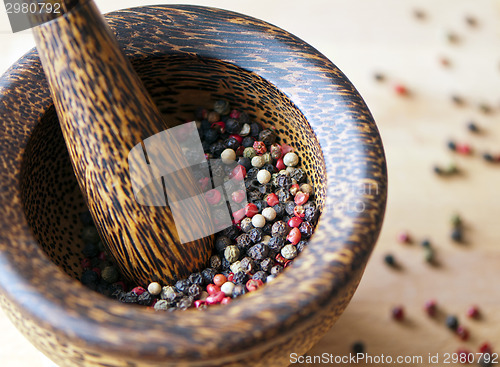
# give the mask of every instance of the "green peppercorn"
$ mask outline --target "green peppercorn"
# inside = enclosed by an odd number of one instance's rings
[[[225,115],[229,114],[230,110],[230,106],[228,101],[224,100],[217,100],[214,104],[213,108],[214,110],[215,111],[221,115]]]
[[[252,147],[248,147],[244,149],[243,153],[243,157],[251,159],[257,155],[257,154],[254,148]]]
[[[237,246],[235,245],[231,245],[225,248],[224,255],[225,257],[229,263],[233,263],[238,260],[239,256],[240,256],[240,252]]]
[[[102,279],[108,283],[114,283],[118,281],[120,276],[120,275],[117,269],[113,266],[106,266],[102,271],[101,275]]]

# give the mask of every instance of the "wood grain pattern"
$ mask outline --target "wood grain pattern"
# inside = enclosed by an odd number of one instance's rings
[[[250,112],[252,118],[266,126],[275,126],[284,142],[299,150],[302,165],[316,190],[322,212],[317,231],[308,247],[281,276],[258,291],[246,295],[224,307],[213,307],[204,312],[154,313],[144,308],[121,304],[91,292],[69,276],[78,273],[75,255],[80,244],[76,238],[69,244],[64,241],[74,223],[82,198],[66,214],[54,202],[54,195],[73,192],[76,183],[67,181],[63,190],[47,190],[53,176],[61,174],[68,160],[59,153],[64,145],[57,124],[39,60],[35,52],[29,53],[1,79],[1,114],[5,115],[0,163],[14,168],[9,172],[0,171],[0,181],[6,189],[0,193],[1,235],[0,248],[0,302],[8,315],[27,338],[61,366],[286,366],[291,351],[302,354],[312,347],[340,316],[354,293],[379,232],[384,214],[387,189],[385,159],[378,131],[364,102],[345,76],[325,57],[296,37],[267,23],[239,14],[208,8],[184,6],[158,6],[127,10],[110,14],[107,19],[163,115],[185,117],[196,105],[222,98]]]
[[[207,205],[195,179],[187,170],[179,170],[177,175],[169,177],[167,186],[183,187],[187,196],[199,199],[192,207],[187,208],[188,214],[175,221],[169,206],[145,206],[135,200],[130,177],[128,159],[130,151],[145,139],[174,126],[171,120],[165,122],[128,61],[123,55],[111,32],[92,1],[88,0],[79,5],[69,1],[68,6],[73,6],[72,11],[57,19],[33,29],[38,51],[47,76],[63,133],[79,184],[103,241],[124,275],[132,282],[146,287],[152,280],[168,284],[206,267],[212,246],[212,236],[185,243],[180,239],[188,237],[194,227],[203,227],[203,233],[215,233],[208,219],[210,214],[205,209]],[[184,167],[188,166],[178,143],[172,135],[162,134],[166,150],[162,156],[166,167]],[[167,190],[170,202],[179,198],[174,197],[178,190]]]

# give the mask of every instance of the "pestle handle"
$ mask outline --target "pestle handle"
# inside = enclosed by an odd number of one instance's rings
[[[114,36],[92,0],[57,1],[65,7],[65,14],[33,28],[36,44],[48,81],[64,137],[78,182],[105,246],[126,277],[135,284],[146,285],[152,281],[170,283],[206,266],[212,247],[212,235],[182,243],[181,239],[192,237],[195,228],[206,234],[214,233],[213,224],[206,220],[209,215],[206,202],[191,172],[187,169],[176,169],[175,177],[168,181],[159,177],[156,183],[165,185],[169,203],[183,199],[182,195],[191,198],[189,214],[182,218],[175,217],[167,205],[154,206],[138,203],[132,185],[128,156],[132,150],[141,152],[147,138],[161,134],[166,147],[161,147],[155,153],[163,158],[162,167],[189,167],[177,137],[164,132],[173,126],[167,125],[127,59],[122,53]],[[168,187],[183,187],[183,192],[169,192]],[[144,165],[150,167],[146,150],[142,155]],[[150,195],[164,195],[159,191]]]

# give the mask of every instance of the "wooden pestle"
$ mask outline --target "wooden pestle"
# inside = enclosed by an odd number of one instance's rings
[[[176,219],[175,224],[172,212],[168,206],[149,206],[138,203],[134,197],[129,170],[128,157],[130,151],[138,144],[142,144],[145,139],[172,127],[165,122],[127,59],[122,53],[112,32],[92,0],[52,0],[52,4],[60,3],[62,16],[43,15],[53,19],[33,28],[37,48],[50,88],[64,137],[78,182],[108,253],[113,257],[123,274],[134,284],[146,286],[153,281],[168,284],[206,266],[213,242],[213,236],[208,236],[182,244],[180,239],[189,236],[191,229],[203,226],[202,230],[208,235],[215,232],[207,216],[206,203],[190,170],[180,170],[170,184],[185,188],[185,197],[194,197],[194,208],[182,220]],[[162,157],[165,165],[188,167],[176,138],[168,134],[163,137],[168,146]],[[175,199],[174,194],[167,193],[168,201]],[[34,21],[48,20],[39,18]]]

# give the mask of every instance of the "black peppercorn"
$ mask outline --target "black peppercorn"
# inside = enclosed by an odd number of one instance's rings
[[[282,221],[278,221],[274,223],[272,227],[272,236],[275,237],[284,237],[289,233],[290,229],[286,222]]]
[[[308,243],[307,241],[301,240],[296,246],[297,250],[299,253],[303,251],[307,245]]]
[[[229,238],[232,241],[236,240],[236,239],[240,233],[239,229],[235,226],[232,226],[225,229],[224,228],[223,234]]]
[[[212,144],[217,141],[218,137],[219,139],[220,131],[217,129],[211,128],[207,130],[204,135],[204,141],[210,144]]]
[[[259,171],[259,168],[255,167],[252,167],[251,169],[247,171],[246,179],[249,180],[256,180],[257,175]]]
[[[453,315],[448,315],[450,316],[447,316],[445,323],[448,328],[452,330],[456,330],[459,324],[457,317]]]
[[[285,211],[288,215],[293,216],[294,214],[294,210],[296,205],[294,201],[289,201],[284,203]]]
[[[256,141],[255,138],[248,136],[244,138],[242,142],[242,146],[246,148],[251,147],[253,147],[254,142]]]
[[[209,284],[213,282],[213,280],[214,276],[218,273],[213,269],[211,268],[207,268],[203,270],[201,274],[206,284]]]
[[[268,256],[269,251],[268,246],[263,244],[264,243],[259,243],[247,249],[247,254],[255,260],[262,260],[266,257]]]
[[[304,220],[314,225],[317,220],[319,216],[319,210],[318,210],[314,207],[306,207],[304,204]]]
[[[259,280],[260,280],[264,283],[266,282],[268,274],[266,272],[262,271],[257,271],[252,277],[252,279]]]
[[[193,298],[189,296],[185,297],[184,297],[178,301],[177,307],[181,310],[185,310],[192,306],[193,300]]]
[[[191,284],[202,285],[204,284],[204,278],[201,273],[192,273],[189,277],[188,279]]]
[[[246,289],[245,285],[241,284],[236,284],[233,290],[232,297],[235,298],[243,295],[247,292]]]
[[[269,240],[268,247],[271,249],[276,251],[280,251],[283,246],[285,245],[285,241],[284,237],[277,237],[274,236]]]
[[[83,284],[88,287],[95,288],[99,279],[99,278],[98,274],[94,271],[89,269],[85,270],[84,270],[80,279],[82,283]]]
[[[244,284],[246,283],[248,279],[248,275],[244,272],[243,271],[239,271],[235,273],[233,277],[233,283],[238,284]]]
[[[257,243],[261,241],[262,240],[263,232],[261,228],[254,228],[248,232],[248,235],[253,243]]]
[[[276,218],[280,218],[284,215],[285,211],[285,208],[283,203],[277,203],[277,204],[273,206],[273,210],[274,208],[276,213]]]
[[[84,227],[81,234],[82,238],[85,243],[96,243],[100,241],[100,238],[97,229],[92,225],[90,226]]]
[[[265,145],[268,146],[274,144],[276,140],[276,134],[271,129],[267,129],[265,130],[264,130],[259,133],[258,140],[264,142]]]
[[[393,267],[396,265],[396,262],[392,254],[387,254],[384,258],[385,263],[390,266]]]
[[[237,134],[239,133],[241,129],[243,124],[238,120],[230,118],[226,120],[226,131],[231,134]]]
[[[216,255],[212,255],[210,258],[209,262],[209,266],[214,269],[217,270],[219,270],[220,269],[222,264],[221,259],[220,257]]]
[[[244,233],[237,237],[236,242],[237,245],[240,250],[245,250],[251,246],[252,245],[252,241],[250,235],[246,233]]]
[[[83,251],[82,252],[84,256],[88,258],[92,258],[98,256],[100,252],[99,245],[98,247],[97,243],[87,243],[84,247]]]
[[[256,205],[259,212],[260,214],[264,208],[268,207],[267,202],[264,200],[259,199],[257,200],[252,200],[251,202]]]
[[[255,138],[258,138],[259,135],[262,130],[262,126],[258,123],[256,122],[254,122],[250,124],[250,135]]]
[[[303,238],[309,238],[312,234],[314,229],[312,225],[308,222],[302,222],[299,227],[299,231],[301,232]]]
[[[358,342],[353,343],[352,348],[352,350],[353,354],[364,353],[365,348],[363,343],[358,341]]]
[[[111,288],[110,284],[107,283],[101,280],[97,285],[96,290],[96,291],[108,297],[110,297],[112,292],[112,288]]]
[[[234,137],[228,137],[224,142],[225,147],[231,149],[235,150],[235,152],[240,145],[239,141]]]
[[[154,296],[150,293],[147,291],[145,291],[137,297],[137,303],[141,305],[150,306],[152,303],[154,299]]]
[[[260,269],[265,272],[268,273],[269,273],[272,267],[275,263],[273,259],[271,257],[267,257],[260,262]]]
[[[266,170],[272,174],[273,174],[277,172],[277,168],[272,164],[271,163],[267,163],[261,168]]]
[[[178,291],[186,294],[191,284],[188,279],[184,279],[180,280],[175,283],[175,287]]]
[[[128,292],[126,293],[122,293],[119,299],[119,301],[123,302],[124,303],[137,303],[138,295],[134,292]]]
[[[299,183],[303,183],[305,181],[306,177],[305,173],[304,172],[301,168],[297,168],[292,172],[291,177],[291,178],[296,180],[298,184]]]
[[[210,152],[214,158],[219,158],[222,152],[226,149],[223,143],[219,141],[220,142],[216,142],[210,146]]]
[[[277,186],[286,190],[290,190],[289,189],[292,184],[292,181],[290,177],[284,174],[281,174],[276,177],[276,182]]]
[[[254,272],[256,266],[255,262],[252,258],[247,256],[248,257],[244,257],[240,262],[240,267],[242,271],[248,274]]]
[[[267,221],[263,228],[262,226],[262,231],[264,235],[271,235],[272,233],[272,223],[268,222]]]
[[[240,157],[238,160],[238,164],[244,167],[246,171],[248,171],[252,168],[251,161],[249,158],[244,157]]]
[[[221,235],[215,239],[215,248],[219,253],[223,252],[226,247],[230,245],[231,245],[231,241],[227,236]]]
[[[284,189],[278,189],[280,190],[276,191],[276,194],[279,200],[279,202],[284,203],[291,200],[291,195],[289,191]]]
[[[198,298],[203,290],[200,284],[193,284],[189,287],[188,291],[188,295],[196,299],[197,298]]]

